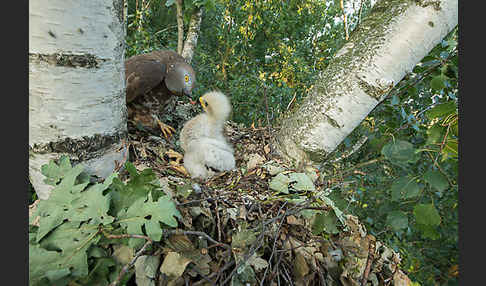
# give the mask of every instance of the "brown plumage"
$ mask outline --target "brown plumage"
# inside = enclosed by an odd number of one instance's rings
[[[135,98],[148,92],[160,92],[169,93],[177,95],[191,95],[192,89],[195,85],[196,77],[194,70],[185,60],[182,56],[173,51],[167,50],[155,51],[149,53],[136,55],[131,57],[125,61],[125,72],[127,92],[127,102],[131,102]],[[162,95],[167,96],[167,94]]]
[[[182,56],[173,51],[167,50],[162,50],[133,56],[125,61],[126,97],[127,103],[133,102],[135,99],[140,98],[145,94],[155,96],[162,105],[166,104],[167,100],[173,95],[183,96],[184,95],[190,97],[196,80],[196,76],[194,70],[185,60]],[[129,109],[129,116],[145,125],[149,125],[154,126],[158,124],[165,136],[175,130],[171,127],[159,121],[157,116],[149,115],[150,110],[144,110],[140,112]]]

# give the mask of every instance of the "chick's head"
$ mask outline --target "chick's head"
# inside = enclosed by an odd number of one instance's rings
[[[199,98],[199,100],[205,112],[212,118],[219,121],[224,121],[228,118],[231,111],[231,105],[229,100],[227,96],[220,92],[216,91],[212,91],[205,94]]]

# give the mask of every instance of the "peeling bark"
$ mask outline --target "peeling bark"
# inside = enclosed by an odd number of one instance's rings
[[[314,86],[302,103],[282,116],[280,122],[281,128],[273,143],[276,151],[297,165],[307,162],[322,162],[384,98],[390,90],[395,85],[458,24],[458,0],[440,0],[440,10],[434,5],[422,5],[416,0],[379,0],[369,14],[351,35],[349,41],[339,50],[326,69],[322,71]]]
[[[185,58],[188,63],[191,63],[195,48],[196,47],[199,34],[203,11],[203,8],[198,8],[191,17],[191,18],[187,35],[183,50],[181,55]]]
[[[40,171],[42,165],[65,154],[85,166],[88,172],[99,177],[105,177],[113,171],[117,162],[122,163],[126,158],[127,147],[121,142],[127,137],[124,68],[124,40],[125,34],[123,4],[123,0],[93,0],[85,1],[63,0],[40,0],[29,2],[29,177],[40,199],[47,199],[52,187],[43,182],[44,177]]]

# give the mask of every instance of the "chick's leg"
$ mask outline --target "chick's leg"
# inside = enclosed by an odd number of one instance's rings
[[[181,161],[183,159],[183,155],[171,149],[165,153],[167,155],[170,161],[169,162],[170,166],[171,164],[171,168],[179,172],[188,177],[190,176],[190,175],[182,164]],[[170,160],[173,159],[175,160]]]

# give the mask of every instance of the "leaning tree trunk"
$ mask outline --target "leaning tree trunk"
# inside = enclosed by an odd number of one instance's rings
[[[36,0],[29,3],[29,178],[40,199],[47,199],[52,187],[45,184],[40,170],[42,165],[65,154],[76,162],[82,162],[89,173],[103,178],[113,172],[116,165],[125,162],[127,149],[123,142],[127,134],[124,71],[125,29],[124,25],[123,0]]]
[[[307,162],[318,162],[324,160],[352,131],[385,97],[392,87],[396,84],[456,26],[458,21],[458,0],[440,0],[436,1],[416,0],[379,0],[351,36],[349,40],[337,53],[328,66],[319,76],[314,87],[300,105],[283,116],[280,122],[281,129],[272,144],[279,153],[297,165]]]

